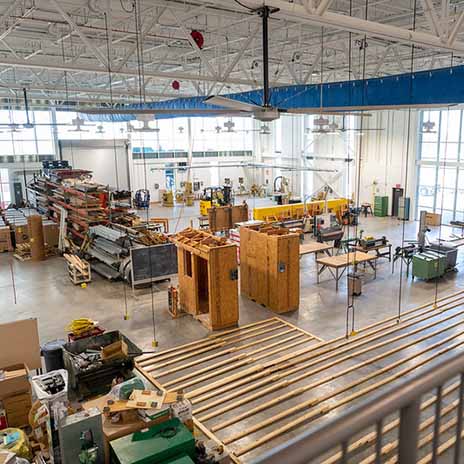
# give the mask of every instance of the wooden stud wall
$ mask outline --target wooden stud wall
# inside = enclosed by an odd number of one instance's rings
[[[266,226],[257,230],[246,227],[240,227],[240,251],[241,293],[278,313],[282,313],[298,309],[300,293],[299,272],[299,234],[289,233],[287,229],[270,227]]]
[[[388,387],[431,362],[438,361],[454,350],[464,348],[464,290],[457,293],[403,312],[399,322],[396,314],[389,318],[361,329],[351,338],[340,337],[324,342],[278,317],[214,335],[202,340],[138,358],[137,367],[149,379],[169,390],[183,390],[192,402],[196,426],[224,445],[232,454],[235,461],[248,462],[270,448],[283,443],[296,434],[329,420],[338,412],[362,401],[380,389]],[[367,464],[375,462],[375,428],[366,431],[349,444],[348,451],[351,462]],[[433,422],[435,398],[429,395],[422,398],[421,433],[420,437],[421,463],[429,462],[430,427]],[[397,448],[398,417],[387,417],[383,423],[382,462],[396,462],[388,459]],[[451,381],[443,390],[446,401],[441,413],[445,421],[457,408],[458,382]],[[452,422],[442,423],[440,454],[453,445],[452,439],[447,440],[446,430],[450,430]],[[321,458],[321,462],[332,464],[341,462],[342,454],[338,449]]]

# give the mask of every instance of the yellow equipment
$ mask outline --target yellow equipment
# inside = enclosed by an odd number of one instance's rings
[[[174,205],[174,195],[172,191],[170,190],[163,192],[162,197],[162,206],[169,207],[173,207]]]
[[[66,330],[77,336],[87,333],[91,332],[95,327],[97,323],[89,318],[80,318],[72,321],[66,328]]]
[[[214,206],[225,206],[230,203],[230,187],[227,187],[229,193],[228,195],[228,199],[225,198],[224,192],[226,188],[216,187],[209,187],[204,189],[203,195],[200,201],[200,216],[208,216],[208,210]]]
[[[312,216],[324,213],[325,207],[327,204],[327,212],[334,214],[340,219],[344,212],[348,207],[350,203],[350,200],[345,198],[340,198],[336,199],[331,199],[324,201],[313,201],[305,203],[299,203],[266,207],[262,207],[254,208],[253,213],[253,219],[269,222],[277,221],[283,219],[301,218],[307,215]]]

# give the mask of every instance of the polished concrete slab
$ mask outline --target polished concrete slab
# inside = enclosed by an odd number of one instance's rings
[[[200,338],[208,333],[203,326],[187,316],[173,321],[167,312],[167,293],[168,281],[149,288],[133,290],[122,282],[110,282],[95,274],[93,282],[84,289],[73,285],[67,278],[65,261],[59,257],[54,257],[40,263],[16,261],[9,252],[0,255],[0,323],[27,317],[38,317],[41,340],[64,337],[66,324],[72,319],[85,316],[93,318],[106,328],[121,330],[144,348],[150,348],[155,337],[161,349]],[[387,259],[379,259],[376,281],[368,269],[364,281],[363,294],[354,300],[355,316],[355,327],[360,327],[396,314],[400,308],[405,309],[464,287],[464,272],[449,273],[437,282],[413,281],[405,276],[406,270],[397,261],[395,273]],[[301,295],[299,311],[282,316],[293,323],[325,339],[333,338],[345,333],[347,303],[346,278],[341,278],[339,291],[335,293],[335,283],[329,273],[324,273],[318,286],[314,255],[302,257],[300,277]],[[395,247],[401,245],[403,236],[407,239],[415,239],[418,223],[414,221],[403,222],[393,218],[370,217],[362,219],[357,231],[364,230],[364,234],[376,236],[386,236]],[[147,215],[169,217],[171,231],[180,230],[189,225],[191,220],[195,226],[199,206],[164,208],[156,205]],[[241,296],[240,301],[240,323],[244,324],[272,316],[273,312]],[[440,236],[447,238],[452,231],[449,227],[433,229],[429,237]],[[458,269],[461,268],[464,254],[461,250],[458,256]],[[252,202],[257,205],[269,201],[259,199]],[[348,233],[354,237],[356,230],[352,227]]]

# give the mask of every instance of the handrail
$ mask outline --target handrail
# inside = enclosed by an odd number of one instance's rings
[[[404,440],[401,444],[402,432],[405,427],[408,406],[416,406],[416,411],[421,396],[442,385],[450,379],[464,373],[464,351],[434,363],[429,367],[411,378],[403,380],[397,385],[348,410],[337,418],[310,431],[304,432],[296,437],[270,450],[252,461],[252,464],[309,464],[311,460],[349,440],[355,434],[377,423],[395,411],[402,410],[401,418],[399,451],[401,456],[401,451],[414,446],[417,440]]]

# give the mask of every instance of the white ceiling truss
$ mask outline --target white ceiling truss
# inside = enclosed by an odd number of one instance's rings
[[[264,5],[280,10],[272,14],[269,26],[271,86],[321,82],[321,61],[324,82],[397,74],[410,71],[412,46],[414,45],[414,71],[462,64],[464,55],[464,0],[239,0],[242,5],[232,0],[0,0],[0,97],[21,101],[23,88],[27,88],[31,99],[93,103],[155,101],[171,98],[245,91],[261,87],[262,61],[261,20],[252,10]],[[200,49],[190,35],[192,30],[199,30],[204,35],[204,46]],[[177,91],[171,86],[175,79],[181,84]]]

